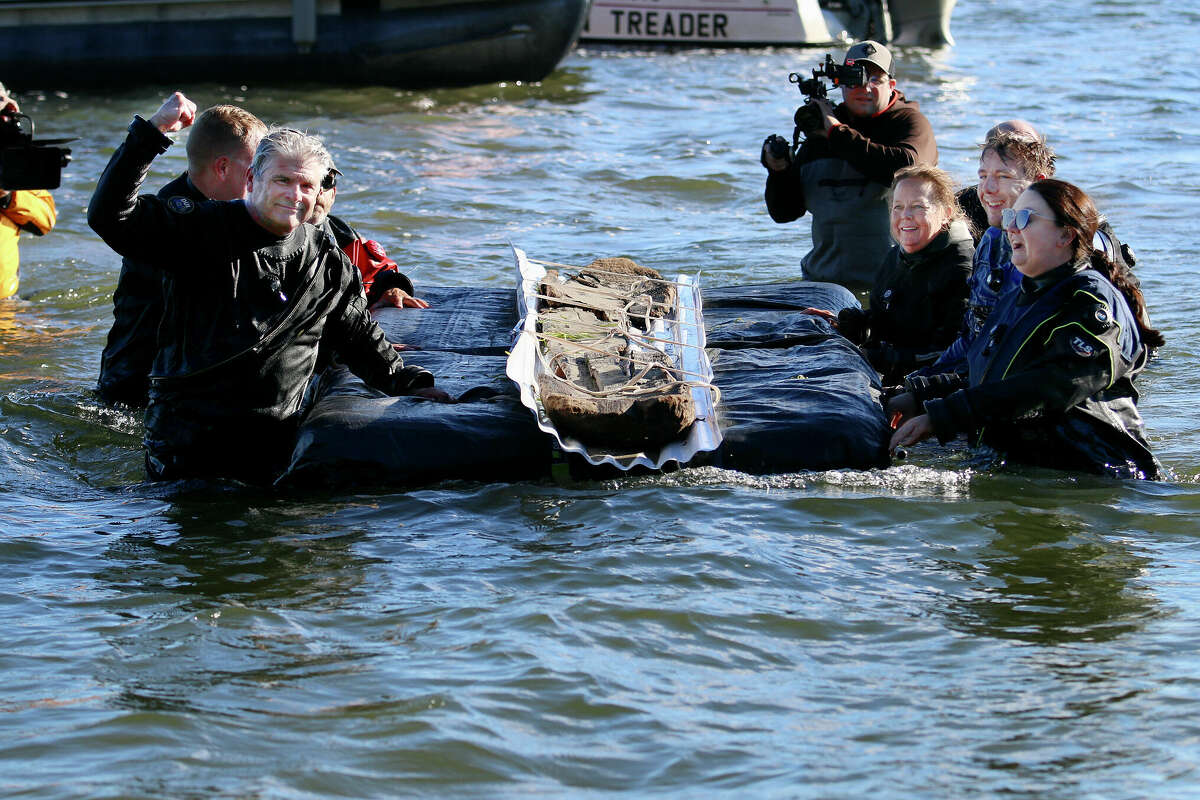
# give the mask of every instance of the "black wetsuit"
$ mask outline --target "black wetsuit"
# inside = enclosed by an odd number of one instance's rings
[[[1139,396],[1131,381],[1145,364],[1146,350],[1125,299],[1099,272],[1069,262],[1034,280],[1024,278],[1020,289],[1003,295],[968,352],[969,381],[953,378],[927,388],[944,397],[926,399],[924,405],[938,438],[944,443],[962,432],[1018,462],[1129,477],[1157,477],[1160,468],[1150,450],[1136,403]]]
[[[369,314],[357,272],[325,232],[307,224],[280,238],[255,223],[243,202],[168,203],[156,197],[136,195],[152,160],[168,148],[170,141],[146,121],[135,117],[124,144],[117,149],[101,177],[89,207],[88,223],[115,250],[126,257],[160,265],[167,275],[164,311],[150,383],[145,436],[148,472],[157,479],[214,475],[266,480],[287,463],[305,391],[314,370],[319,343],[325,337],[348,366],[368,384],[394,395],[433,385],[433,375],[419,367],[406,367]]]
[[[889,252],[880,269],[878,282],[872,290],[867,309],[847,308],[839,313],[839,330],[851,341],[862,346],[870,362],[881,374],[885,386],[897,383],[910,371],[934,361],[955,337],[966,306],[973,251],[972,240],[962,224],[956,224],[939,234],[922,250],[909,254],[897,245]]]
[[[960,208],[966,218],[972,236],[977,246],[984,233],[989,228],[989,224],[986,211],[978,195],[978,188],[975,184],[962,189],[957,193],[956,198]]]
[[[163,269],[148,263],[123,257],[117,285],[113,295],[114,321],[102,354],[97,389],[103,401],[109,404],[123,403],[134,408],[145,407],[148,397],[149,377],[157,347],[158,328],[163,314]],[[195,204],[203,202],[207,199],[192,183],[185,172],[162,188],[157,196],[167,202],[174,197],[185,198]]]

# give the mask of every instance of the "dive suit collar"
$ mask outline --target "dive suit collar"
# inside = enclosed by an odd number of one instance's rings
[[[1034,278],[1022,275],[1020,288],[1021,294],[1018,302],[1023,305],[1032,302],[1052,287],[1085,267],[1086,265],[1069,261]]]
[[[917,251],[909,253],[898,247],[900,261],[907,266],[912,267],[949,247],[951,243],[951,234],[949,225],[940,232],[924,247]]]

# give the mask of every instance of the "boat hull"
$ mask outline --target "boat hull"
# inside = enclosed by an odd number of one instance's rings
[[[849,3],[836,0],[639,0],[594,0],[580,38],[583,42],[676,44],[693,46],[824,45],[868,38],[899,44],[938,46],[953,43],[948,26],[955,0],[869,0]]]
[[[104,85],[133,82],[305,80],[378,84],[409,88],[451,87],[502,81],[537,81],[550,74],[575,42],[586,16],[587,0],[497,0],[475,3],[421,3],[397,8],[357,7],[344,3],[310,3],[307,16],[303,0],[281,5],[268,2],[118,2],[0,3],[0,72],[11,86]]]
[[[894,3],[891,8],[891,15],[894,28],[893,42],[900,45],[934,46],[953,45],[954,41],[950,31],[951,14],[955,4],[954,0],[906,0],[902,3]]]
[[[731,0],[594,0],[581,36],[584,41],[660,43],[672,43],[713,46],[742,46],[783,42],[829,43],[835,40],[815,0]]]

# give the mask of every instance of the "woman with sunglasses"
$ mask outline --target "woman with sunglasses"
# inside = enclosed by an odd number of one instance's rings
[[[809,308],[805,312],[831,319],[845,337],[862,347],[871,364],[880,372],[885,385],[896,382],[917,367],[931,363],[956,336],[967,303],[967,281],[975,248],[955,198],[956,188],[949,174],[933,165],[919,164],[896,171],[890,195],[890,226],[895,245],[884,258],[866,310],[855,308],[844,309],[836,317],[832,312]]]
[[[942,444],[964,433],[976,444],[988,445],[1010,461],[1128,477],[1155,478],[1160,470],[1146,440],[1132,379],[1144,367],[1148,348],[1162,345],[1163,335],[1145,325],[1144,300],[1128,271],[1093,248],[1092,241],[1100,220],[1092,200],[1076,186],[1055,179],[1033,182],[1002,215],[1002,224],[1012,248],[1012,263],[1023,275],[1020,289],[1003,295],[967,353],[969,378],[940,386],[942,396],[925,400],[923,413],[905,422],[890,439],[891,450],[936,435]]]

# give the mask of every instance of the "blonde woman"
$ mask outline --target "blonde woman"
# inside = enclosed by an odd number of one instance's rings
[[[883,260],[867,309],[845,309],[835,318],[831,312],[808,308],[808,312],[834,320],[840,332],[863,349],[869,361],[880,372],[885,385],[899,382],[907,372],[933,361],[956,336],[966,307],[974,245],[955,200],[956,186],[948,173],[930,164],[917,164],[897,171],[891,189],[889,206],[891,234],[896,243]]]

